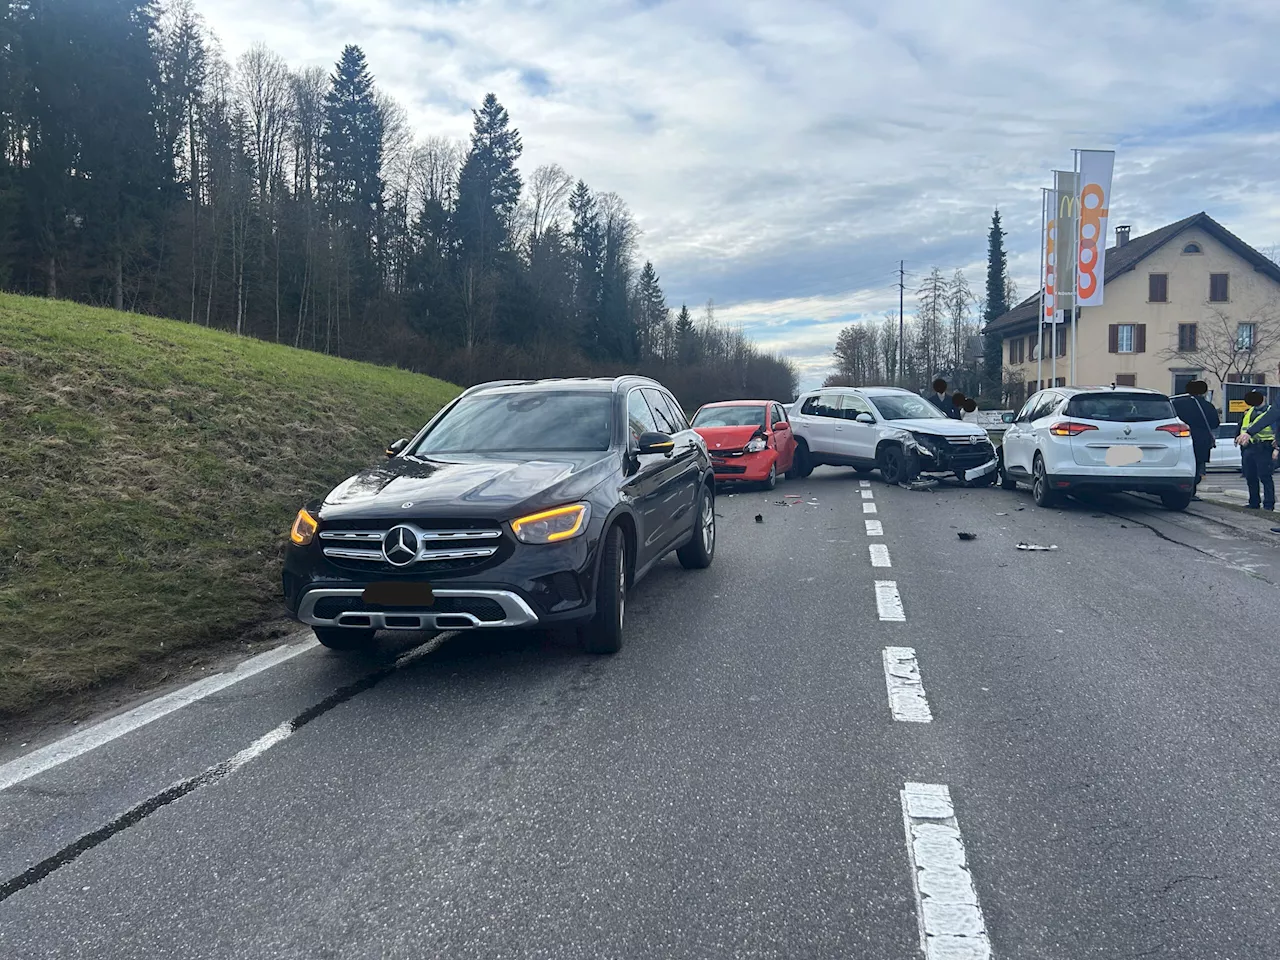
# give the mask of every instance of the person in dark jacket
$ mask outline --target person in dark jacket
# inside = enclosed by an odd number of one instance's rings
[[[1216,409],[1204,398],[1208,389],[1207,382],[1200,380],[1194,380],[1187,384],[1186,393],[1172,397],[1173,406],[1180,420],[1190,428],[1196,463],[1196,482],[1197,486],[1204,480],[1211,451],[1216,444],[1216,431],[1220,424],[1220,419]]]
[[[1275,510],[1275,493],[1273,477],[1277,451],[1275,441],[1276,424],[1280,419],[1280,408],[1266,405],[1264,395],[1258,391],[1249,391],[1244,398],[1250,409],[1245,414],[1237,441],[1242,448],[1242,466],[1249,493],[1248,507],[1252,509],[1260,508],[1270,511]]]
[[[923,397],[931,403],[947,416],[954,419],[960,419],[959,413],[952,398],[947,396],[947,382],[940,378],[934,381],[932,385],[933,392],[924,394]]]

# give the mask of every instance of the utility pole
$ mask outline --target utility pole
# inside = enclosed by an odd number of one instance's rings
[[[905,373],[905,360],[904,309],[905,281],[904,260],[900,260],[900,279],[899,283],[900,295],[899,326],[899,348],[898,385],[901,386]]]

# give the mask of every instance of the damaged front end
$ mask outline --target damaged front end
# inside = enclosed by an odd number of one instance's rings
[[[912,478],[953,476],[963,482],[974,482],[993,475],[997,468],[996,451],[987,435],[971,435],[952,437],[913,431],[901,430],[898,438],[911,457],[914,468]]]

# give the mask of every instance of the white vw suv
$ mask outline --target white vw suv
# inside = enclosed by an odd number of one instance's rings
[[[886,483],[907,483],[928,475],[953,475],[961,480],[983,486],[995,482],[997,464],[995,450],[985,430],[973,424],[949,418],[927,400],[907,390],[893,387],[828,387],[800,395],[791,408],[790,421],[797,443],[794,460],[798,476],[808,476],[816,465],[849,465],[863,473],[878,469]]]
[[[1179,420],[1167,395],[1138,387],[1097,387],[1060,387],[1043,390],[1030,397],[1017,416],[1005,414],[1010,420],[1000,451],[999,473],[1002,488],[1014,491],[1020,482],[1030,484],[1036,504],[1051,507],[1060,496],[1079,491],[1142,492],[1158,495],[1168,510],[1184,510],[1194,495],[1195,461],[1189,427]]]

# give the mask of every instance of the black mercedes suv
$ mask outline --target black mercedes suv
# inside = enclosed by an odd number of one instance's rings
[[[441,410],[412,440],[397,440],[387,451],[387,462],[361,472],[297,513],[284,558],[283,585],[287,609],[331,649],[354,650],[368,646],[377,630],[436,630],[573,625],[585,650],[608,654],[621,649],[626,592],[673,549],[686,570],[709,567],[715,550],[714,481],[708,450],[671,394],[653,379],[630,376],[616,379],[568,379],[492,382],[470,388]]]

